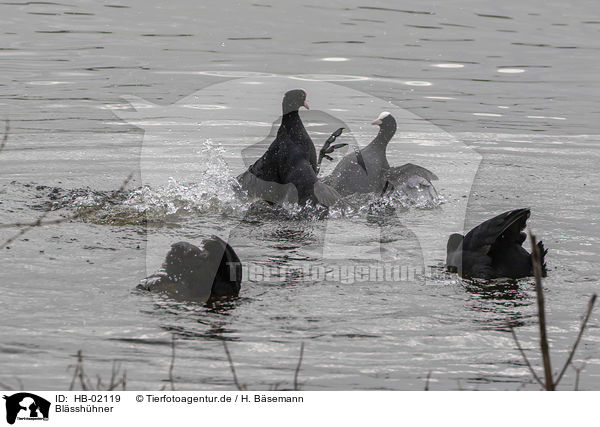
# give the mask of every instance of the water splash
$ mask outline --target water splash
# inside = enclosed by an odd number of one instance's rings
[[[210,214],[215,215],[247,216],[263,219],[267,218],[284,220],[309,218],[315,220],[329,218],[349,217],[369,215],[387,215],[390,211],[405,210],[410,208],[431,209],[439,206],[443,201],[432,188],[415,185],[402,185],[382,198],[376,194],[356,195],[348,197],[329,210],[309,205],[303,206],[287,203],[281,206],[271,206],[265,202],[253,203],[243,196],[243,192],[224,158],[227,150],[207,138],[198,153],[202,155],[204,168],[193,182],[186,182],[170,177],[164,186],[154,187],[146,185],[129,191],[99,191],[88,188],[78,189],[63,189],[55,187],[38,187],[39,190],[50,190],[43,208],[57,210],[66,208],[75,210],[83,220],[95,223],[115,225],[166,224],[178,224],[193,216]]]
[[[239,186],[224,158],[225,150],[221,145],[216,145],[209,139],[204,141],[203,145],[200,151],[204,158],[205,168],[194,182],[183,182],[171,177],[166,185],[156,188],[145,186],[132,191],[128,198],[123,202],[122,207],[137,213],[142,213],[151,221],[175,220],[180,217],[192,214],[209,213],[215,213],[225,215],[247,210],[248,204],[237,197],[236,190]]]
[[[220,146],[207,139],[200,150],[205,160],[204,168],[193,182],[182,182],[170,177],[166,185],[157,187],[143,186],[132,190],[118,191],[99,191],[88,188],[73,189],[39,186],[38,191],[48,191],[47,201],[39,206],[40,209],[58,210],[68,208],[81,215],[81,219],[96,223],[118,225],[155,223],[153,224],[174,223],[189,216],[210,213],[223,215],[234,214],[246,211],[249,204],[237,197],[236,190],[239,186],[223,157],[225,150]]]

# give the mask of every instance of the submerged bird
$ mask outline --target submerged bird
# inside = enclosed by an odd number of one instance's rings
[[[424,168],[410,163],[397,167],[390,167],[386,155],[386,151],[388,144],[396,132],[397,126],[395,118],[388,112],[382,112],[372,124],[380,127],[378,134],[369,145],[357,152],[348,154],[339,162],[332,173],[323,180],[334,188],[343,196],[359,193],[369,193],[374,192],[383,194],[391,187],[401,188],[410,196],[415,196],[418,191],[424,192],[431,199],[437,198],[437,193],[430,181],[439,179],[436,175]]]
[[[464,236],[457,234],[452,234],[449,238],[447,245],[447,258],[446,262],[448,270],[455,272],[464,277],[487,279],[502,278],[519,278],[533,276],[532,255],[521,246],[527,237],[522,231],[526,226],[526,222],[530,215],[530,209],[524,208],[506,212],[486,221],[474,228]],[[547,252],[541,241],[537,245],[541,256],[542,270],[542,275],[546,277],[546,266],[544,259]]]
[[[309,201],[315,204],[319,203],[327,207],[333,205],[340,197],[337,191],[320,181],[317,176],[319,165],[314,144],[304,126],[298,112],[301,107],[309,108],[306,101],[307,93],[302,89],[295,89],[285,93],[282,104],[283,115],[276,137],[267,150],[259,159],[237,178],[242,190],[246,190],[251,198],[260,198],[270,202],[279,203],[285,201],[296,202],[302,205]],[[341,129],[331,134],[334,139],[341,134]],[[331,153],[326,151],[321,154]]]
[[[213,236],[203,242],[203,250],[187,242],[174,243],[168,253],[161,270],[141,281],[136,288],[159,293],[164,293],[176,299],[201,302],[211,302],[215,300],[230,297],[237,297],[240,291],[242,276],[242,266],[240,260],[232,247],[217,236]]]

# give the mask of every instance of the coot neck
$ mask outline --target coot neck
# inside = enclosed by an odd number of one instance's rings
[[[306,132],[298,111],[299,110],[295,110],[287,113],[282,116],[282,122],[280,128],[280,132],[283,131],[287,132],[290,136],[303,137]]]
[[[396,130],[396,125],[384,125],[380,127],[377,137],[373,140],[372,144],[383,145],[387,146],[389,142],[395,134]]]

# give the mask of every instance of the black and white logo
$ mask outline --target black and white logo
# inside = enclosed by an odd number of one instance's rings
[[[24,420],[28,421],[43,420],[48,420],[51,403],[47,400],[34,394],[25,392],[21,392],[8,396],[2,396],[6,401],[6,420],[8,424],[14,424],[16,420]]]

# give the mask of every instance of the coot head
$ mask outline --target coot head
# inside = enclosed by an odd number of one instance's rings
[[[390,112],[384,111],[371,124],[380,126],[380,132],[388,133],[392,135],[396,132],[397,125],[396,121]]]
[[[283,114],[287,114],[291,112],[298,111],[299,108],[303,107],[309,109],[308,104],[306,100],[307,96],[307,92],[303,89],[295,89],[289,91],[285,93],[282,104],[283,110]]]

